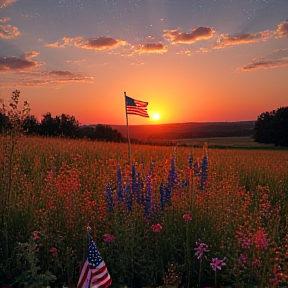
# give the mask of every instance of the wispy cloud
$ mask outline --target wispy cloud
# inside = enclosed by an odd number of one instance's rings
[[[62,41],[58,41],[54,43],[44,45],[46,46],[44,47],[59,48],[64,48],[68,46],[69,44],[74,42],[75,40],[74,38],[70,38],[64,37],[60,40]]]
[[[46,63],[38,62],[33,60],[34,57],[39,56],[37,52],[31,51],[33,52],[27,52],[19,57],[0,57],[0,73],[2,72],[0,80],[0,87],[30,86],[38,86],[52,84],[61,84],[75,82],[91,83],[94,81],[93,77],[89,77],[81,74],[65,70],[61,70],[41,71],[37,68]]]
[[[174,44],[181,43],[185,43],[189,44],[194,43],[200,40],[204,40],[212,38],[215,34],[216,33],[214,29],[213,28],[205,27],[199,27],[195,29],[193,29],[190,33],[186,33],[178,30],[165,30],[162,36],[167,39],[171,41]]]
[[[261,42],[265,41],[271,37],[272,33],[268,31],[261,31],[263,32],[253,33],[245,33],[234,35],[227,35],[222,34],[218,36],[217,43],[213,48],[215,49],[219,49],[224,48],[228,46],[238,45],[241,44],[245,44]]]
[[[101,36],[103,37],[93,38],[89,38],[85,40],[81,37],[71,38],[64,37],[59,41],[50,44],[46,44],[45,47],[56,48],[63,48],[74,45],[76,47],[85,49],[102,50],[109,50],[117,47],[126,45],[128,43],[120,39],[116,39],[109,37]]]
[[[7,76],[0,79],[0,87],[13,87],[18,86],[16,87],[27,86],[35,86],[56,85],[70,83],[93,83],[95,78],[82,75],[82,74],[64,70],[53,70],[51,71],[30,71],[15,73],[14,75],[10,75],[9,78]]]
[[[14,27],[9,24],[5,25],[0,25],[0,38],[12,38],[16,37],[20,35],[20,32],[17,27]],[[0,18],[0,24],[3,23],[5,23],[11,20],[9,17],[5,17],[7,18]]]
[[[11,20],[11,18],[7,17],[3,18],[0,18],[0,23],[4,23]]]
[[[163,53],[167,52],[168,48],[164,44],[160,43],[152,43],[150,44],[144,44],[140,45],[132,46],[132,49],[137,53],[141,54],[146,53],[146,54],[157,53]]]
[[[18,0],[0,0],[0,9],[4,8],[13,3],[17,1]]]
[[[261,69],[277,68],[278,67],[288,66],[288,49],[281,49],[275,51],[270,55],[269,55],[264,58],[255,59],[246,65],[237,69],[237,70],[242,71],[248,72]]]

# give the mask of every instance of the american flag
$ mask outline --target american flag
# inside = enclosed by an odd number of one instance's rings
[[[149,118],[147,111],[148,102],[146,102],[134,99],[127,96],[125,96],[127,114],[139,115],[140,116]]]
[[[81,273],[77,286],[77,288],[106,288],[112,284],[112,280],[108,271],[105,263],[100,255],[95,243],[90,235],[89,236],[88,251],[88,255],[83,267]]]

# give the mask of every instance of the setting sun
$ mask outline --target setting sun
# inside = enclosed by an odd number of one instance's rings
[[[160,114],[158,113],[154,113],[156,114],[153,114],[152,118],[155,120],[159,120],[160,118]]]

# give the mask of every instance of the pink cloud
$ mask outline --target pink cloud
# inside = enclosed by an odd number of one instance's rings
[[[45,47],[58,48],[64,48],[68,46],[71,42],[75,41],[75,39],[71,38],[63,37],[61,41],[59,42],[52,43],[50,44],[46,44]]]
[[[74,45],[76,47],[85,49],[104,50],[108,50],[116,47],[125,45],[127,44],[126,42],[119,39],[109,38],[111,37],[106,37],[90,38],[84,41],[82,37],[71,38],[63,37],[60,41],[53,43],[44,45],[46,46],[44,47],[57,48],[64,48],[70,45]]]
[[[193,29],[190,33],[186,33],[176,30],[164,31],[163,37],[168,39],[174,43],[189,43],[187,44],[194,43],[200,40],[204,40],[212,38],[215,34],[215,30],[213,28],[205,27],[199,27],[195,29]]]
[[[0,73],[3,72],[25,71],[28,70],[33,69],[43,64],[36,61],[33,61],[32,58],[37,56],[39,54],[37,53],[33,51],[33,52],[26,53],[20,57],[0,57]]]
[[[18,0],[0,0],[0,9],[4,8],[13,3],[17,1]]]
[[[0,38],[11,38],[16,37],[20,35],[20,33],[17,27],[14,27],[10,25],[0,25]],[[6,17],[5,19],[7,19]],[[0,22],[1,24],[1,20]],[[5,22],[4,20],[3,22]]]
[[[259,59],[255,59],[246,65],[237,69],[237,70],[242,71],[248,72],[261,69],[265,69],[276,68],[286,66],[288,66],[288,49],[281,49],[275,51],[270,55],[269,55],[265,58]]]
[[[141,54],[144,53],[163,53],[167,52],[167,46],[164,45],[160,43],[156,43],[152,44],[144,44],[139,47],[135,46],[135,51]]]
[[[0,23],[4,23],[11,20],[9,17],[6,17],[4,18],[1,19],[0,17]]]
[[[278,26],[277,33],[278,33],[280,37],[284,37],[288,36],[288,21],[285,21],[281,23]]]
[[[255,33],[256,34],[250,33],[245,33],[234,35],[226,35],[222,34],[218,37],[217,42],[217,43],[214,47],[214,49],[218,49],[227,47],[228,46],[243,44],[253,43],[265,41],[272,35],[269,31],[261,31],[263,32]]]
[[[75,42],[75,46],[81,48],[87,49],[102,50],[106,50],[114,48],[118,46],[121,46],[126,44],[126,42],[119,39],[116,39],[108,37],[100,37],[96,38],[90,38],[85,41],[82,40],[82,38],[78,38]]]

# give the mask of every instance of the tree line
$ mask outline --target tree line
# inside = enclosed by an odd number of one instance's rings
[[[273,144],[276,146],[288,147],[288,107],[281,107],[275,110],[268,112],[261,113],[258,117],[254,127],[254,133],[253,137],[256,142],[267,144]]]
[[[121,142],[125,140],[119,132],[108,125],[99,124],[94,126],[81,126],[78,120],[73,116],[63,114],[52,117],[51,112],[44,113],[42,120],[38,121],[36,117],[30,114],[30,110],[26,101],[24,101],[23,109],[21,111],[18,106],[19,102],[20,91],[17,90],[13,91],[9,105],[2,103],[2,107],[0,107],[0,135],[16,127],[25,135],[72,138],[77,139],[85,139],[105,141],[116,142]]]

